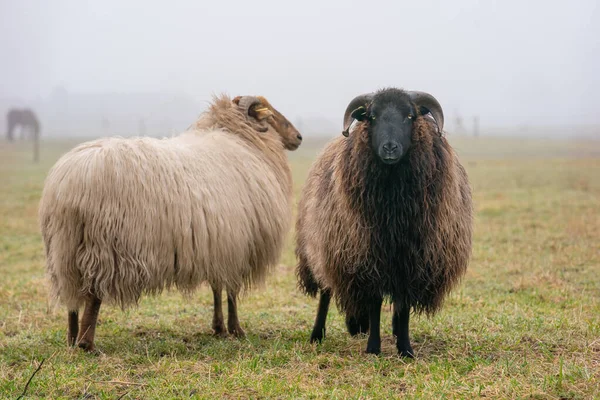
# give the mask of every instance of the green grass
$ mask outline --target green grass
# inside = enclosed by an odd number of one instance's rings
[[[328,320],[328,337],[320,347],[307,343],[317,303],[299,293],[295,285],[292,234],[279,266],[264,288],[250,293],[240,302],[240,320],[248,335],[245,340],[214,338],[211,333],[212,295],[204,285],[190,300],[173,291],[154,298],[144,297],[139,308],[125,312],[113,307],[102,306],[96,338],[99,354],[93,355],[66,348],[66,311],[48,308],[43,249],[37,222],[37,206],[46,171],[70,144],[44,143],[41,163],[33,166],[28,146],[0,144],[0,398],[17,398],[42,359],[47,360],[32,380],[25,398],[140,399],[177,398],[417,398],[485,398],[581,399],[600,398],[600,142],[576,142],[478,138],[452,139],[471,178],[477,214],[473,255],[467,276],[435,318],[412,318],[411,329],[416,361],[398,359],[392,338],[390,305],[384,305],[382,356],[365,355],[366,337],[349,338],[342,318],[333,307]],[[307,144],[291,155],[297,196],[309,166],[322,143]]]

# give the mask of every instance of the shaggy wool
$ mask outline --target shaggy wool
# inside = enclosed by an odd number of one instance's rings
[[[280,135],[270,124],[258,133],[257,122],[250,119],[226,95],[215,99],[208,110],[185,132],[172,138],[108,138],[88,142],[76,147],[60,158],[48,174],[40,203],[39,218],[47,256],[47,268],[53,297],[72,310],[77,310],[92,292],[104,302],[115,303],[124,308],[137,303],[142,293],[155,294],[173,286],[187,294],[205,282],[236,290],[262,283],[270,268],[277,262],[290,224],[292,187],[291,174]]]
[[[301,289],[312,297],[321,289],[331,289],[339,308],[349,315],[359,316],[368,314],[368,307],[372,298],[382,298],[397,302],[402,308],[411,307],[418,313],[434,314],[441,306],[444,298],[465,273],[471,252],[472,230],[472,209],[470,188],[466,174],[455,153],[432,121],[420,116],[415,121],[411,150],[402,161],[392,166],[383,166],[370,147],[366,122],[357,123],[355,131],[347,138],[339,137],[329,143],[311,168],[300,200],[297,220],[296,253],[298,260],[297,273]]]

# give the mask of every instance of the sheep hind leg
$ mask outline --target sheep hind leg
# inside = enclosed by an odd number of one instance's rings
[[[220,337],[227,337],[227,331],[225,327],[223,314],[222,303],[222,287],[219,285],[212,285],[213,296],[214,304],[214,312],[213,316],[212,327],[214,331],[214,335]]]
[[[245,332],[241,327],[239,322],[237,308],[237,299],[239,292],[239,290],[236,291],[228,289],[227,291],[228,307],[228,332],[236,337],[241,338],[245,337]]]
[[[73,347],[76,345],[79,328],[79,314],[78,309],[74,311],[68,311],[68,346]]]
[[[94,339],[96,326],[99,312],[102,301],[94,295],[92,295],[86,299],[86,303],[84,313],[82,317],[79,334],[77,341],[78,347],[88,352],[91,352],[95,350]]]
[[[365,334],[369,332],[369,314],[365,313],[358,316],[359,317],[348,315],[346,317],[346,325],[347,329],[351,336],[355,336],[359,334]]]
[[[366,353],[379,355],[381,351],[380,326],[380,320],[381,308],[383,300],[380,298],[371,300],[369,307],[369,316],[370,332],[367,344]]]
[[[313,328],[310,338],[310,343],[318,342],[320,343],[325,336],[326,330],[326,320],[328,312],[330,302],[331,298],[331,292],[328,288],[320,291],[319,305],[318,306],[317,314]]]
[[[393,333],[396,338],[396,344],[398,353],[401,357],[414,358],[414,353],[410,343],[409,332],[410,307],[402,307],[395,303],[394,304],[394,310],[392,322]]]

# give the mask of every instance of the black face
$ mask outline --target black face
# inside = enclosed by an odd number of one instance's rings
[[[353,112],[351,116],[360,121],[367,121],[369,130],[372,149],[384,164],[394,164],[400,161],[406,154],[411,145],[413,126],[414,121],[416,117],[416,113],[410,101],[400,101],[396,98],[387,99],[376,96],[367,108],[360,107]]]

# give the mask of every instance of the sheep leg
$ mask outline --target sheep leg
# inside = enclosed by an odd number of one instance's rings
[[[351,335],[351,336],[355,336],[360,333],[364,333],[364,334],[368,333],[369,329],[369,313],[361,314],[358,317],[349,315],[346,316],[346,324],[348,331]]]
[[[73,311],[68,311],[68,345],[72,347],[76,345],[79,328],[79,314],[77,310]]]
[[[380,320],[381,308],[383,300],[381,298],[377,298],[372,300],[369,306],[369,314],[370,332],[367,344],[366,353],[379,355],[381,351],[380,326]]]
[[[84,313],[81,322],[80,330],[78,340],[77,339],[78,346],[88,352],[92,352],[95,348],[94,342],[95,330],[100,307],[102,301],[94,295],[87,298]]]
[[[228,329],[230,333],[239,338],[245,337],[245,333],[241,327],[239,322],[237,310],[237,297],[239,293],[239,290],[235,291],[227,289],[228,309]]]
[[[310,338],[310,343],[318,342],[320,343],[325,336],[326,328],[326,320],[329,306],[331,298],[331,293],[330,289],[320,290],[320,296],[317,314],[316,318]]]
[[[392,322],[393,333],[397,339],[396,346],[397,344],[398,353],[401,357],[414,358],[414,353],[410,343],[409,332],[410,307],[401,307],[398,303],[394,303],[394,312]]]
[[[213,296],[214,304],[214,312],[213,316],[212,327],[214,331],[215,336],[223,337],[227,337],[227,331],[225,327],[223,314],[222,303],[222,287],[219,285],[212,285]]]

